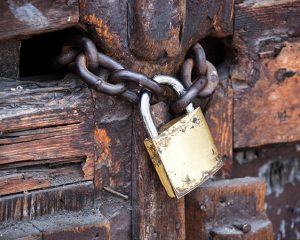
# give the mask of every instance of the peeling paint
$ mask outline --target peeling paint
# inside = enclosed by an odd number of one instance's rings
[[[282,193],[283,193],[285,184],[292,183],[290,184],[295,184],[296,181],[300,181],[300,172],[298,168],[298,161],[295,159],[291,159],[283,161],[278,160],[274,161],[271,161],[263,165],[259,168],[258,175],[259,177],[263,177],[266,179],[267,189],[266,194],[269,195],[273,193],[275,193],[276,198],[277,197]]]
[[[112,155],[111,152],[110,146],[111,140],[108,135],[106,130],[104,129],[96,128],[94,133],[95,139],[101,150],[99,156],[97,160],[97,163],[106,164],[106,165],[111,162]]]
[[[286,236],[285,225],[285,220],[282,220],[280,225],[279,230],[281,234],[278,234],[277,237],[278,240],[283,238],[283,240]]]

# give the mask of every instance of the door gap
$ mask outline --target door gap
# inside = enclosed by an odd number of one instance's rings
[[[19,69],[20,73],[20,80],[26,80],[31,79],[31,77],[43,75],[53,75],[53,80],[57,80],[57,77],[64,77],[68,71],[67,66],[59,70],[56,70],[51,67],[51,60],[61,53],[62,48],[64,40],[71,35],[81,34],[80,29],[76,28],[70,28],[59,31],[37,35],[30,38],[22,41],[21,45]],[[52,79],[48,77],[47,81]]]

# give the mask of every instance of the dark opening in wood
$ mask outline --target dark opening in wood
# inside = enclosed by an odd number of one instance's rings
[[[33,36],[32,38],[22,41],[21,47],[20,58],[20,78],[35,76],[40,75],[58,74],[63,76],[67,71],[66,67],[59,71],[55,70],[51,67],[51,60],[58,55],[61,51],[64,40],[71,35],[78,34],[80,31],[76,28],[70,28],[64,30]]]
[[[218,67],[219,66],[227,60],[227,58],[230,58],[230,47],[226,45],[229,40],[228,38],[223,39],[212,37],[209,36],[201,40],[200,43],[205,51],[207,60],[211,62],[214,66]]]

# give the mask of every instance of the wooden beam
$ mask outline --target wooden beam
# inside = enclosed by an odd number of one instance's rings
[[[206,107],[205,118],[207,122],[220,155],[221,155],[223,163],[223,167],[217,174],[223,178],[227,178],[231,176],[231,172],[233,163],[233,130],[234,126],[233,121],[233,90],[230,83],[229,74],[229,68],[228,64],[222,65],[222,70],[219,69],[220,75],[220,83],[218,87],[214,93],[208,101],[208,103]]]
[[[86,210],[84,211],[74,212],[41,217],[37,220],[16,222],[14,223],[8,223],[1,226],[0,235],[0,239],[11,240],[16,240],[14,239],[23,240],[54,240],[59,239],[63,240],[80,239],[101,239],[105,240],[112,239],[110,235],[110,221],[102,215],[98,210]]]
[[[237,61],[235,66],[231,70],[231,76],[233,81],[234,97],[234,148],[250,147],[281,142],[288,142],[300,140],[300,131],[298,131],[300,123],[300,104],[299,100],[300,78],[299,66],[300,42],[297,38],[300,34],[300,0],[295,1],[289,0],[276,2],[264,0],[265,1],[248,1],[237,4],[235,10],[235,31],[233,39],[233,46],[236,51]]]
[[[140,0],[132,1],[123,0],[101,1],[94,1],[80,0],[80,22],[85,25],[96,44],[107,54],[121,61],[127,68],[153,76],[158,73],[175,75],[180,67],[189,48],[196,42],[209,35],[213,35],[221,37],[227,36],[233,34],[233,14],[234,0],[220,0],[213,3],[204,0],[198,1],[190,1],[172,0],[159,1],[155,0],[151,1]]]
[[[45,217],[35,220],[31,221],[34,226],[42,232],[42,240],[54,240],[59,239],[63,240],[80,239],[97,239],[110,240],[110,224],[109,220],[102,215],[99,210],[86,210],[81,212],[62,214]]]
[[[56,30],[55,31],[77,24],[79,17],[79,11],[78,2],[73,0],[69,1],[60,0],[52,1],[35,0],[15,1],[5,0],[0,2],[1,15],[0,22],[0,39],[5,39],[28,36],[39,33]]]
[[[0,195],[27,191],[41,188],[57,186],[80,181],[93,179],[94,175],[94,159],[95,155],[93,134],[94,128],[92,115],[93,109],[92,99],[90,91],[81,84],[76,82],[75,78],[70,75],[63,80],[59,80],[43,82],[43,78],[35,81],[0,81],[0,120],[1,118],[0,127],[1,134],[0,141],[0,177],[1,181],[0,188]]]
[[[185,239],[185,219],[184,198],[179,199],[171,199],[167,194],[159,179],[152,162],[148,154],[144,145],[144,140],[146,136],[143,124],[141,120],[138,108],[136,108],[135,111],[133,126],[133,140],[134,148],[133,152],[132,169],[133,179],[136,179],[133,183],[133,204],[133,235],[134,239],[161,239],[165,238],[183,240]],[[161,117],[160,114],[157,115]]]
[[[262,179],[245,177],[247,178],[241,178],[226,180],[211,181],[206,183],[186,197],[186,213],[187,239],[225,239],[246,239],[244,240],[266,239],[270,240],[273,239],[273,232],[272,225],[266,216],[265,211],[265,183]]]
[[[103,188],[105,187],[109,187],[131,198],[131,177],[132,171],[131,173],[132,129],[132,104],[119,97],[113,97],[93,91],[94,106],[96,110],[94,114],[95,125],[94,136],[96,146],[95,169],[95,180],[96,196],[99,197],[105,192]]]
[[[281,144],[276,144],[257,149],[242,149],[238,151],[235,151],[234,166],[232,173],[232,177],[239,178],[246,176],[259,176],[265,178],[266,184],[266,212],[273,225],[275,239],[285,236],[286,239],[297,239],[298,231],[300,227],[300,223],[296,220],[299,216],[299,210],[300,206],[298,190],[300,187],[300,181],[296,180],[300,177],[300,142]]]

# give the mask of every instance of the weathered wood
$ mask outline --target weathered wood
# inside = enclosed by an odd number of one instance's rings
[[[220,155],[221,155],[223,163],[223,168],[219,171],[218,175],[222,177],[230,177],[232,168],[233,158],[233,106],[233,91],[230,83],[228,74],[229,72],[228,66],[226,63],[219,72],[220,84],[206,106],[207,110],[205,113],[205,117],[212,134],[214,140]]]
[[[32,161],[28,167],[22,163],[15,167],[16,164],[12,164],[12,166],[5,165],[6,169],[0,169],[0,191],[1,195],[6,195],[6,194],[22,192],[35,189],[45,188],[79,182],[84,180],[84,173],[82,170],[82,165],[85,161],[83,158],[80,162],[80,159],[65,159],[61,162],[57,162],[54,164],[49,161],[46,164],[43,160],[39,165]]]
[[[31,224],[33,223],[25,222],[12,223],[8,222],[10,223],[4,223],[1,225],[0,232],[0,240],[42,240],[42,234],[36,227]]]
[[[237,4],[235,10],[235,30],[233,40],[233,46],[236,50],[237,60],[237,64],[231,70],[235,98],[234,105],[234,147],[238,148],[263,145],[272,143],[296,141],[300,139],[300,131],[298,131],[300,123],[300,103],[298,99],[300,86],[299,60],[300,48],[300,42],[296,39],[300,34],[300,1],[294,1],[290,0],[273,2],[275,1],[246,1]]]
[[[196,42],[209,34],[214,34],[220,36],[227,36],[233,33],[233,0],[226,0],[214,1],[214,5],[206,1],[183,1],[179,0],[173,1],[160,1],[156,0],[152,1],[139,0],[135,1],[129,1],[125,0],[119,1],[92,1],[80,0],[80,22],[84,24],[89,31],[91,36],[102,50],[113,57],[122,61],[126,67],[152,76],[159,73],[171,74],[174,75],[180,67],[188,49]]]
[[[133,219],[135,220],[133,223],[133,239],[185,239],[185,231],[184,198],[178,200],[169,198],[158,177],[152,162],[150,159],[143,142],[146,137],[145,131],[140,117],[139,110],[136,109],[133,125],[133,141],[134,145],[132,165],[133,179],[137,179],[132,183],[133,199]]]
[[[132,105],[119,97],[113,97],[93,91],[93,100],[95,110],[94,115],[95,124],[94,137],[96,145],[95,168],[95,187],[96,205],[105,216],[109,219],[111,224],[110,235],[111,239],[118,239],[123,240],[132,239],[131,228],[132,217],[131,216],[131,200],[132,178],[131,174],[132,150]],[[108,186],[114,191],[126,196],[128,199],[123,198],[103,189]]]
[[[89,210],[76,213],[64,213],[57,215],[46,217],[44,217],[31,221],[34,226],[42,232],[43,240],[54,240],[59,239],[68,240],[81,239],[85,240],[92,239],[101,239],[106,240],[110,239],[110,225],[109,220],[102,215],[98,210]]]
[[[295,143],[279,144],[256,149],[246,149],[234,152],[234,166],[232,174],[233,177],[256,176],[264,177],[266,181],[266,211],[269,218],[272,222],[275,235],[275,239],[297,239],[300,226],[299,217],[300,205],[299,198],[300,194],[299,193],[300,183],[299,179],[300,175],[300,142]]]
[[[264,206],[265,202],[265,183],[262,179],[245,177],[237,179],[212,181],[206,183],[186,197],[186,217],[187,239],[236,239],[273,239],[272,223],[267,219]],[[250,232],[245,234],[234,226],[238,224],[249,224],[251,228]]]
[[[132,105],[118,97],[111,97],[104,94],[96,93],[94,91],[95,118],[95,125],[94,136],[97,147],[96,149],[95,172],[95,184],[97,197],[99,197],[103,191],[103,187],[109,187],[126,195],[131,196],[131,169],[132,127]]]
[[[5,41],[0,41],[0,78],[2,77],[16,79],[19,77],[19,61],[20,56],[19,56],[21,45],[21,41],[19,40],[9,40]],[[0,34],[0,38],[1,40],[1,36]]]
[[[21,37],[40,33],[50,31],[62,29],[73,25],[77,23],[79,18],[79,11],[78,2],[73,0],[69,1],[61,0],[52,1],[34,0],[25,0],[23,1],[19,0],[15,1],[5,0],[0,2],[1,15],[0,22],[0,39],[7,39],[15,37]]]
[[[208,34],[213,32],[217,35],[225,36],[232,33],[232,23],[233,1],[219,1],[214,8],[204,1],[200,3],[192,2],[187,3],[180,1],[156,1],[152,5],[145,1],[131,1],[127,5],[127,1],[90,1],[80,0],[80,21],[85,24],[91,36],[99,47],[101,49],[111,56],[122,61],[129,69],[138,71],[151,76],[158,73],[166,73],[174,75],[181,64],[184,56],[191,45]],[[174,201],[168,198],[158,179],[144,147],[143,142],[145,136],[142,124],[139,118],[139,114],[137,111],[133,121],[134,148],[132,162],[133,186],[133,220],[138,222],[133,222],[133,239],[140,239],[154,238],[163,239],[167,233],[169,239],[185,239],[184,210],[184,200]],[[114,148],[116,140],[126,140],[127,129],[124,128],[129,122],[124,121],[124,124],[113,121],[109,123],[97,124],[96,136],[100,153],[96,165],[96,181],[97,189],[107,185],[111,186],[122,193],[126,193],[125,187],[113,179],[123,179],[119,173],[120,163],[119,149]],[[189,24],[198,23],[205,25],[202,29],[190,27]],[[110,128],[122,127],[124,132],[123,136]],[[105,113],[100,110],[99,115],[107,119]],[[124,112],[120,111],[119,115],[109,116],[112,120]],[[223,27],[218,28],[218,23],[222,19]],[[161,24],[161,22],[171,22],[171,25]],[[184,21],[188,19],[188,24],[184,26]],[[195,14],[198,11],[204,14]],[[113,172],[117,174],[110,177]],[[189,12],[184,12],[186,7]],[[144,61],[150,59],[156,61]],[[207,19],[204,24],[203,19]],[[210,28],[214,25],[215,29]]]
[[[100,212],[109,220],[110,224],[110,239],[118,239],[122,240],[133,239],[132,234],[132,223],[131,219],[132,209],[130,200],[125,200],[117,196],[107,192],[102,194],[101,198],[96,199],[95,208],[99,208]]]
[[[7,240],[16,240],[14,239],[23,240],[51,240],[64,239],[62,240],[81,239],[85,240],[92,239],[104,239],[102,240],[110,239],[110,221],[102,215],[98,210],[88,210],[86,211],[80,211],[76,213],[69,213],[65,212],[51,216],[41,217],[36,220],[4,224],[0,231],[0,239]]]
[[[0,176],[2,184],[0,184],[0,195],[24,191],[41,188],[50,187],[71,183],[78,181],[94,179],[94,159],[95,158],[93,132],[94,127],[92,118],[93,108],[92,99],[90,91],[79,83],[76,83],[75,78],[70,75],[63,80],[48,82],[35,81],[31,82],[23,82],[1,81],[0,100],[0,129],[1,133],[0,140]]]
[[[58,212],[63,210],[72,211],[80,210],[86,207],[92,206],[94,199],[94,187],[92,181],[88,181],[84,183],[80,183],[49,189],[34,191],[26,193],[21,194],[17,194],[5,196],[0,198],[0,222],[14,221],[25,220],[33,219],[37,217]]]

